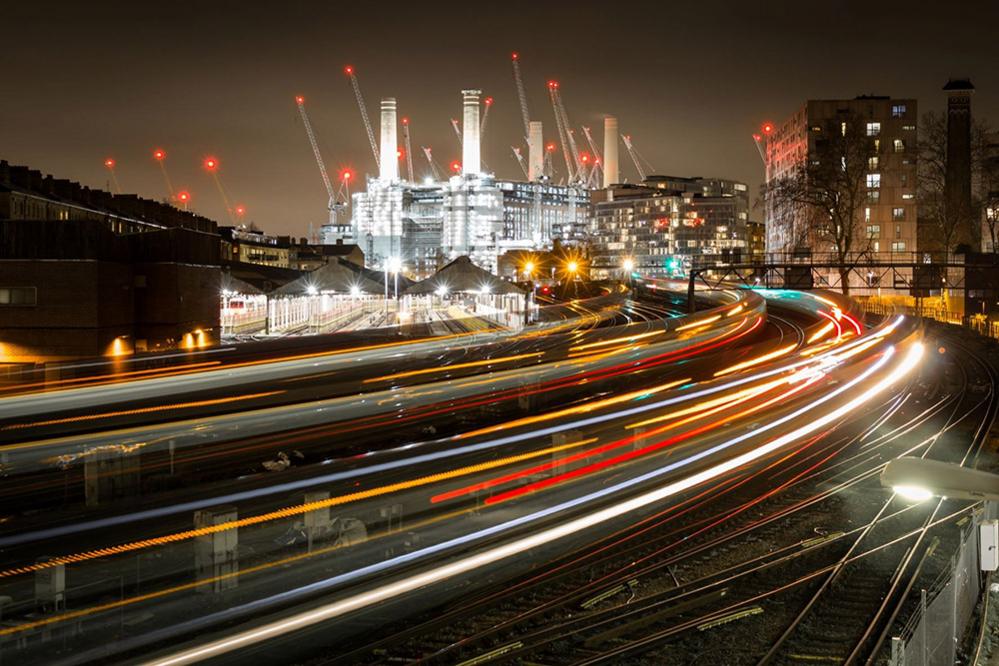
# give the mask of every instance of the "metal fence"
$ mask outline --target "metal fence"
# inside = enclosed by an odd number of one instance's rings
[[[971,520],[962,534],[960,546],[949,564],[929,589],[920,590],[920,605],[907,622],[898,636],[892,637],[890,666],[954,666],[958,657],[958,651],[981,595],[984,583],[979,558],[979,528],[982,514],[978,514],[975,520]]]
[[[862,298],[855,298],[867,313],[883,315],[903,314],[931,319],[938,321],[962,326],[980,335],[999,339],[999,320],[987,318],[981,315],[968,315],[936,307],[915,307],[899,305],[874,299]]]

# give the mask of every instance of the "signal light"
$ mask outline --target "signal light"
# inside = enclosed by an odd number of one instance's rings
[[[512,54],[512,58],[513,60],[517,60],[519,59],[519,55],[517,52],[513,52]]]
[[[345,181],[349,181],[353,176],[352,172],[349,170],[344,170],[341,175],[341,179]]]
[[[182,191],[177,194],[178,200],[185,203],[190,200],[190,194],[186,191]]]
[[[403,125],[408,125],[409,123],[408,117],[403,117],[401,121]]]
[[[762,128],[763,134],[769,135],[773,132],[774,128],[772,123],[767,122],[763,124]]]
[[[345,73],[348,75],[352,75],[354,70],[352,66],[348,65],[344,68]]]
[[[484,101],[485,105],[491,105],[493,102],[493,98],[491,97],[487,97]]]
[[[237,205],[235,208],[235,212],[238,216],[242,216],[244,215],[246,211],[245,207],[241,205]]]
[[[296,96],[296,103],[299,104],[303,104],[304,102],[304,97],[302,96]]]
[[[550,143],[546,146],[546,150],[550,152],[554,151],[555,149],[555,145],[554,143]]]
[[[205,159],[203,164],[206,169],[210,171],[214,171],[218,166],[218,161],[214,158],[210,157]]]
[[[158,149],[153,152],[153,158],[159,161],[165,159],[165,151],[161,150],[162,149]]]
[[[584,154],[581,155],[581,161],[584,163],[588,163],[589,159],[589,155],[584,153]]]
[[[456,172],[461,170],[461,164],[459,161],[455,160],[450,165],[452,170]]]
[[[115,160],[112,158],[106,158],[104,162],[104,166],[110,169],[113,169],[115,165]]]

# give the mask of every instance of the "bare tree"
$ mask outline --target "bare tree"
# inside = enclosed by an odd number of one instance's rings
[[[928,112],[922,117],[918,145],[919,154],[917,198],[920,220],[926,233],[925,237],[932,247],[944,253],[947,259],[956,250],[962,235],[962,227],[972,228],[978,224],[988,188],[985,176],[985,166],[988,149],[988,129],[984,123],[973,120],[972,127],[971,160],[972,202],[955,202],[949,199],[946,188],[947,154],[947,119],[944,113]]]
[[[999,252],[999,132],[991,134],[987,141],[985,158],[983,162],[982,177],[982,203],[985,213],[985,228],[991,241],[990,250],[994,253]]]
[[[849,294],[849,263],[870,251],[871,239],[864,231],[863,209],[868,202],[870,188],[878,185],[867,180],[881,149],[874,136],[868,136],[866,121],[855,114],[845,113],[825,122],[813,135],[814,147],[806,161],[801,163],[789,176],[773,180],[764,187],[764,198],[792,224],[791,238],[797,243],[804,241],[815,250],[832,253],[838,265],[843,294]]]

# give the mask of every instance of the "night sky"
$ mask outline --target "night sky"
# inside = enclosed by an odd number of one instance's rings
[[[591,126],[602,146],[602,115],[613,114],[657,173],[727,177],[747,181],[755,193],[763,169],[750,136],[763,120],[781,121],[808,98],[841,98],[865,93],[918,98],[921,111],[944,108],[941,87],[949,77],[970,76],[976,86],[973,112],[999,126],[999,5],[995,2],[665,2],[384,2],[352,1],[312,3],[163,2],[7,3],[2,12],[5,59],[0,108],[0,158],[102,188],[109,179],[102,160],[113,155],[123,191],[164,198],[165,186],[151,155],[154,148],[164,148],[173,185],[191,191],[196,211],[224,222],[227,215],[210,177],[199,168],[203,157],[214,154],[221,162],[221,179],[233,202],[247,206],[247,218],[271,233],[302,235],[325,220],[326,195],[294,103],[296,93],[304,96],[329,169],[351,166],[361,175],[374,172],[374,162],[343,66],[354,64],[377,132],[379,98],[392,95],[412,123],[416,172],[428,172],[419,145],[430,145],[442,167],[461,154],[448,119],[460,116],[460,88],[477,87],[494,100],[482,157],[500,177],[521,176],[509,146],[523,143],[520,113],[510,65],[510,51],[519,51],[533,119],[545,121],[546,141],[556,134],[545,81],[559,79],[571,123]],[[638,178],[621,146],[622,177]]]

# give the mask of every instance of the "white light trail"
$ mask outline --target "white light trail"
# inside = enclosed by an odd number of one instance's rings
[[[162,658],[147,662],[152,666],[179,666],[211,658],[298,630],[398,596],[479,568],[581,531],[657,502],[752,462],[831,423],[854,410],[899,380],[914,368],[923,355],[923,345],[915,342],[902,361],[891,371],[856,397],[826,414],[759,447],[670,484],[568,522],[406,578],[305,612]],[[863,381],[885,366],[894,355],[894,347],[889,347],[881,359],[860,375],[830,394],[839,394]]]

